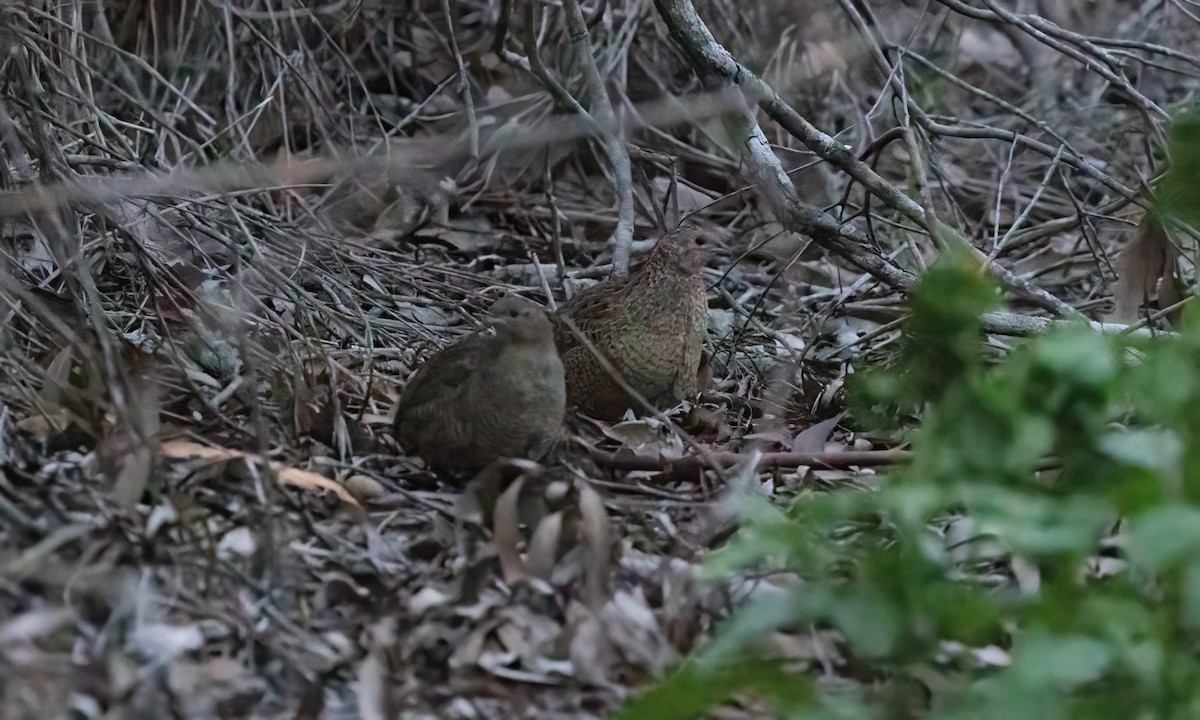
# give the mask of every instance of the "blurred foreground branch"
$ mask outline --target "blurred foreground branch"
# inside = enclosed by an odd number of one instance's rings
[[[73,203],[90,204],[115,202],[127,198],[176,195],[185,192],[222,193],[323,183],[348,172],[379,173],[394,169],[445,166],[469,158],[470,147],[464,142],[441,135],[393,141],[386,156],[347,159],[324,157],[302,161],[285,159],[263,165],[222,161],[199,168],[182,168],[165,174],[135,173],[78,178],[47,185],[39,184],[14,192],[0,193],[0,217],[47,211]],[[597,132],[619,133],[622,137],[641,128],[700,121],[728,113],[742,102],[735,90],[722,90],[668,101],[647,103],[637,115],[619,123],[613,118],[592,121],[593,129],[576,117],[561,115],[529,128],[501,127],[480,140],[483,147],[492,139],[500,153],[518,153],[577,140]]]

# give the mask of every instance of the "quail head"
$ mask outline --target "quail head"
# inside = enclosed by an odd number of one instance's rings
[[[511,294],[491,306],[485,326],[427,360],[413,375],[401,395],[396,417],[397,438],[405,449],[423,458],[433,470],[443,472],[476,472],[499,458],[524,458],[539,461],[556,444],[562,433],[565,411],[564,370],[553,341],[553,328],[545,311],[533,301]]]
[[[659,409],[667,409],[695,392],[707,325],[707,304],[702,271],[710,255],[712,242],[700,228],[688,225],[660,237],[643,266],[626,279],[611,278],[579,292],[560,309],[554,335],[565,369],[569,404],[595,418],[616,420],[636,403],[561,319],[565,314],[632,388]]]

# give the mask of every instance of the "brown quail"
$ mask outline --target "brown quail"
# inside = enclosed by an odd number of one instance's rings
[[[641,269],[626,279],[611,278],[579,292],[560,309],[612,364],[628,385],[661,410],[668,408],[695,392],[707,323],[707,305],[702,270],[710,255],[711,243],[699,227],[685,226],[661,236]],[[569,404],[598,419],[617,420],[635,403],[606,371],[591,351],[560,321],[555,326],[555,340],[564,363]]]
[[[430,468],[440,472],[476,472],[498,458],[542,459],[561,436],[565,413],[564,369],[554,345],[552,325],[545,311],[534,302],[513,294],[497,301],[490,309],[486,326],[430,358],[412,375],[401,396],[396,418],[397,438],[405,449],[423,458]]]

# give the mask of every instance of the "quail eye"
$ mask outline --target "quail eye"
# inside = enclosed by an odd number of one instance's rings
[[[519,316],[519,312],[514,309],[509,311],[509,316],[513,318],[517,318]]]

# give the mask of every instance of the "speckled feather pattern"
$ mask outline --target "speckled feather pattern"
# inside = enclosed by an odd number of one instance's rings
[[[520,317],[502,318],[494,327],[475,332],[430,358],[412,376],[402,394],[396,417],[397,437],[404,449],[423,458],[430,467],[439,472],[475,472],[500,457],[542,459],[561,436],[566,405],[564,370],[553,342],[552,326],[545,312],[529,301],[520,298],[499,300],[489,313],[493,318],[517,307]]]
[[[696,381],[707,325],[707,306],[704,281],[700,273],[708,256],[707,247],[695,245],[701,233],[695,228],[685,228],[662,236],[641,271],[626,279],[605,281],[580,292],[561,308],[622,375],[627,383],[660,409],[668,408],[696,391]],[[555,327],[555,337],[566,372],[568,403],[588,414],[603,419],[618,419],[633,403],[592,354],[561,322]]]

